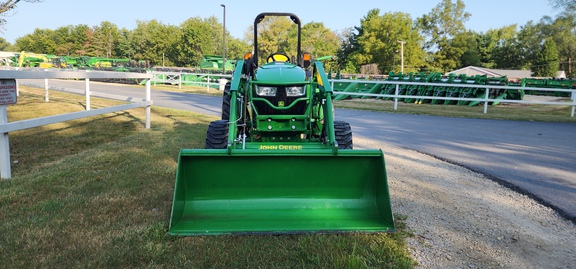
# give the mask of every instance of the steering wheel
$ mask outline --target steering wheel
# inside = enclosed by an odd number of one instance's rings
[[[290,58],[284,53],[280,52],[276,52],[267,57],[267,63],[276,62],[274,61],[283,62],[288,62]]]

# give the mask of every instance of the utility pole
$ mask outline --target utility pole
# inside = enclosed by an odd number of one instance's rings
[[[404,44],[407,42],[403,41],[398,41],[401,45],[401,72],[404,73]]]
[[[223,7],[223,44],[222,53],[223,57],[222,61],[223,69],[223,75],[226,71],[225,65],[226,63],[226,42],[225,38],[226,32],[226,6],[223,4],[221,4],[221,7]]]

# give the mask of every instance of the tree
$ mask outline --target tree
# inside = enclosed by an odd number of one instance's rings
[[[132,58],[136,60],[148,60],[153,65],[161,64],[167,60],[167,53],[177,40],[180,30],[178,27],[170,25],[166,25],[156,20],[152,20],[150,21],[137,21],[137,26],[132,33],[131,44],[134,53]]]
[[[428,37],[425,47],[429,53],[431,62],[430,62],[432,69],[440,71],[447,71],[453,69],[458,66],[462,55],[467,50],[464,38],[457,36],[465,33],[466,29],[464,23],[470,18],[471,14],[465,11],[465,3],[461,0],[456,0],[456,4],[449,0],[442,0],[430,13],[423,15],[423,17],[417,19],[419,27],[423,34]]]
[[[360,26],[355,28],[359,34],[352,34],[343,40],[343,49],[340,54],[342,57],[346,57],[355,64],[357,70],[359,66],[369,64],[377,64],[379,73],[387,73],[391,71],[399,72],[401,68],[401,46],[400,41],[404,42],[404,62],[405,68],[404,72],[418,72],[424,64],[425,53],[422,48],[423,38],[418,32],[409,14],[398,12],[379,15],[379,9],[373,9],[361,20]],[[349,54],[344,56],[344,50],[348,50]]]
[[[356,36],[354,32],[354,28],[351,27],[344,30],[339,34],[340,42],[340,49],[336,52],[337,60],[337,64],[340,70],[345,73],[357,73],[357,69],[350,57],[352,55],[358,51],[358,46],[356,40]]]
[[[521,55],[522,49],[522,45],[515,41],[504,43],[494,48],[492,52],[492,57],[494,64],[493,68],[502,69],[526,69],[527,64],[524,62],[525,56]]]
[[[52,36],[54,31],[49,29],[44,29],[36,28],[33,33],[17,39],[15,45],[21,50],[28,51],[36,53],[51,54],[55,54],[57,46]]]
[[[3,17],[5,13],[16,8],[16,5],[22,0],[10,0],[6,1],[0,2],[0,13]],[[42,0],[23,0],[21,1],[33,3],[42,2]],[[5,23],[6,25],[6,20],[4,19],[0,19],[0,26],[3,26]]]
[[[511,69],[519,69],[522,65],[521,45],[518,42],[518,36],[517,25],[514,24],[495,29],[491,29],[484,33],[477,34],[478,48],[480,56],[483,66],[488,68]]]
[[[559,62],[558,57],[558,52],[555,43],[552,38],[545,39],[545,41],[540,52],[538,54],[536,60],[536,66],[533,67],[532,72],[532,76],[539,77],[555,77],[557,73],[558,69]]]
[[[379,17],[380,9],[371,9],[360,21],[360,26],[355,26],[353,29],[349,29],[349,32],[345,32],[342,41],[342,48],[339,54],[338,54],[340,65],[347,72],[353,71],[355,73],[360,70],[359,66],[369,63],[370,59],[366,58],[369,56],[364,55],[364,49],[360,41],[365,35],[367,26],[371,21]]]
[[[114,53],[114,47],[117,43],[120,37],[119,29],[116,25],[112,23],[107,21],[103,21],[100,25],[93,28],[94,34],[93,38],[90,45],[90,54],[94,56],[107,57],[112,57]]]
[[[516,55],[518,55],[520,64],[519,69],[532,69],[532,66],[536,64],[536,57],[545,38],[542,35],[541,27],[542,28],[541,23],[536,24],[532,21],[528,21],[525,25],[521,26],[517,38],[517,45],[511,50],[516,51]]]
[[[52,38],[57,45],[56,50],[56,55],[74,55],[85,54],[86,48],[89,44],[88,37],[89,33],[91,33],[92,29],[86,25],[70,25],[66,26],[60,27],[53,31]]]
[[[546,33],[553,38],[558,50],[561,70],[566,71],[568,76],[573,77],[576,75],[576,71],[572,63],[576,54],[576,13],[563,12],[554,20],[550,19],[543,26],[542,32]]]
[[[55,30],[54,29],[53,38],[57,45],[56,50],[56,54],[59,55],[71,55],[72,51],[74,51],[74,45],[71,41],[71,37],[72,29],[75,26],[69,25],[68,26],[60,27]]]
[[[132,39],[132,32],[125,28],[123,28],[119,30],[118,34],[118,38],[116,44],[114,48],[114,54],[118,56],[119,57],[128,58],[132,58],[134,54],[134,50],[132,46],[131,47]]]
[[[302,32],[301,36],[302,40],[302,51],[311,53],[312,57],[335,56],[338,49],[339,44],[339,40],[336,33],[325,27],[323,23],[315,22],[311,22],[304,25],[301,30]],[[337,64],[330,61],[325,64],[326,72],[332,68],[337,69]]]
[[[192,67],[200,65],[202,58],[205,54],[217,54],[221,53],[221,45],[217,45],[217,43],[221,44],[221,27],[215,27],[211,24],[215,22],[210,19],[205,20],[199,17],[191,18],[182,23],[179,31],[175,31],[175,39],[169,50],[169,57],[172,62],[178,66],[187,66]]]
[[[252,47],[247,43],[240,39],[230,37],[227,35],[226,39],[226,43],[227,59],[234,60],[239,59],[243,59],[243,56],[247,53],[252,51]]]
[[[482,65],[479,49],[478,34],[471,32],[467,32],[467,35],[465,36],[466,40],[465,39],[467,49],[462,55],[460,60],[461,64],[461,67],[472,66],[483,66]]]
[[[5,51],[11,44],[3,38],[1,36],[0,38],[0,51]]]
[[[222,54],[222,48],[223,42],[222,37],[223,25],[221,24],[216,16],[210,16],[210,17],[202,19],[202,23],[208,26],[209,39],[210,45],[211,50],[204,52],[207,54]],[[230,38],[227,32],[225,33],[227,40]],[[228,53],[225,54],[228,55]]]
[[[320,22],[311,22],[304,25],[301,30],[302,32],[301,36],[302,40],[302,50],[310,53],[316,57],[329,56],[334,55],[338,48],[338,39],[336,34],[332,31],[324,26],[324,24]]]
[[[549,1],[553,7],[557,9],[572,10],[576,10],[576,0],[549,0]]]

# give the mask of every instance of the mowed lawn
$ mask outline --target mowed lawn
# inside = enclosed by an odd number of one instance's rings
[[[9,133],[12,165],[12,179],[0,180],[0,267],[5,268],[412,268],[415,264],[406,249],[404,238],[411,235],[403,230],[387,234],[328,234],[176,237],[167,235],[178,155],[180,148],[202,148],[208,123],[216,118],[183,111],[152,107],[152,129],[144,129],[144,109],[140,108]],[[21,87],[21,93],[17,104],[8,107],[10,122],[84,110],[84,97],[51,91],[49,103],[44,102],[43,90]],[[93,109],[119,104],[119,102],[94,98],[91,102]],[[402,228],[404,219],[410,216],[397,216],[397,226]]]

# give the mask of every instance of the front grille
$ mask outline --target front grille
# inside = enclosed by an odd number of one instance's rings
[[[296,104],[292,108],[285,110],[277,110],[269,106],[266,102],[255,100],[253,102],[255,108],[259,115],[304,115],[306,108],[306,102],[301,101]],[[286,92],[284,87],[278,87],[277,91],[276,96],[272,97],[264,97],[258,96],[258,98],[262,98],[267,100],[271,103],[276,106],[280,106],[280,102],[284,102],[284,107],[288,107],[297,99],[303,97],[287,97]]]

